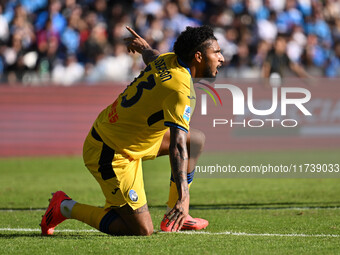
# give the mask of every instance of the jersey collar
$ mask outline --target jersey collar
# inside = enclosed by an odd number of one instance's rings
[[[191,76],[191,72],[188,66],[178,57],[177,56],[178,62],[179,64],[188,70],[188,71]]]

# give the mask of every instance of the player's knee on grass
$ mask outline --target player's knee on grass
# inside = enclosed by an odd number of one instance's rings
[[[154,225],[145,223],[140,225],[136,224],[133,228],[129,228],[123,220],[123,219],[119,217],[109,223],[108,221],[106,224],[110,223],[108,224],[110,225],[104,227],[104,223],[101,223],[101,228],[100,230],[105,233],[116,236],[129,235],[144,236],[148,236],[152,234],[153,232],[153,226]]]
[[[152,220],[148,208],[147,204],[139,208],[134,210],[128,204],[119,208],[115,208],[116,213],[120,216],[121,221],[114,221],[111,223],[110,230],[111,234],[116,235],[131,235],[144,236],[148,236],[152,234],[154,230]],[[124,231],[118,232],[119,229]]]
[[[148,236],[152,235],[154,231],[153,226],[153,224],[144,224],[142,225],[136,226],[136,229],[134,230],[134,234],[140,236]]]
[[[145,205],[135,210],[131,211],[132,214],[126,216],[126,219],[123,215],[124,220],[129,222],[129,226],[133,233],[133,235],[144,236],[149,236],[153,233],[154,229],[153,230],[153,225],[150,214],[148,210],[148,207],[146,203]]]

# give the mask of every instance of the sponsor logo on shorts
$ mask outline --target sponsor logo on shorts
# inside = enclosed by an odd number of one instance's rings
[[[136,202],[138,201],[138,196],[137,192],[131,189],[129,192],[129,197],[131,201]]]

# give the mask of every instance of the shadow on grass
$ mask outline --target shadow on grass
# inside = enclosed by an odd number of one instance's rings
[[[268,203],[243,203],[227,204],[229,203],[223,204],[214,204],[210,205],[204,204],[191,204],[190,207],[191,210],[248,210],[252,210],[256,209],[263,210],[267,210],[294,209],[298,209],[302,208],[309,209],[331,209],[340,208],[340,201],[336,201],[334,202],[284,202],[274,203],[276,202]]]

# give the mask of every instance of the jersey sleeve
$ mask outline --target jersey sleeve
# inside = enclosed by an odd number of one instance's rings
[[[166,126],[179,128],[186,132],[188,132],[189,128],[189,124],[191,115],[190,98],[186,95],[184,93],[178,91],[173,93],[166,98],[163,104],[164,120],[164,125]]]

